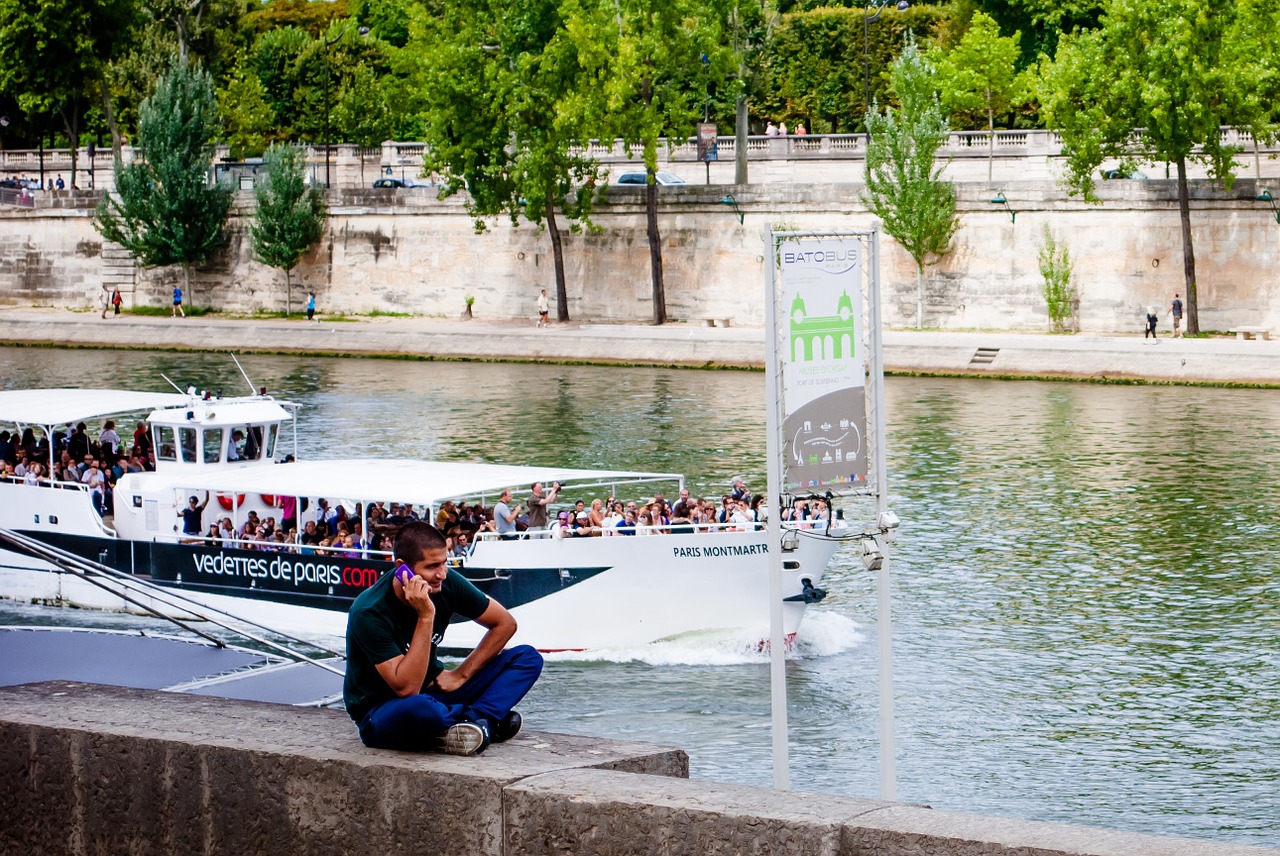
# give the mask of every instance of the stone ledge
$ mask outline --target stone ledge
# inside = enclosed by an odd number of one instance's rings
[[[679,776],[687,775],[688,759],[684,751],[643,744],[528,732],[475,758],[373,750],[362,747],[346,713],[68,682],[51,682],[0,689],[0,805],[5,806],[5,823],[0,824],[0,852],[54,854],[248,853],[309,854],[372,852],[502,856],[505,851],[501,808],[505,786],[536,774],[582,766]]]
[[[1280,856],[1280,850],[1033,821],[980,816],[881,801],[657,777],[640,777],[600,770],[564,770],[526,779],[506,788],[505,823],[510,855],[581,853],[609,856],[736,854],[802,854],[812,856],[997,856]]]
[[[687,780],[686,753],[643,744],[529,733],[474,758],[368,750],[358,744],[350,720],[338,712],[66,682],[51,682],[0,689],[0,853],[79,854],[331,854],[372,853],[516,856],[583,854],[598,856],[702,856],[719,853],[848,856],[1280,856],[1280,850],[971,815],[880,801]]]

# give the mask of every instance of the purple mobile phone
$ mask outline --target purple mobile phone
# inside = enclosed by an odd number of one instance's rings
[[[412,570],[406,563],[400,563],[393,571],[396,578],[404,585],[415,575]]]

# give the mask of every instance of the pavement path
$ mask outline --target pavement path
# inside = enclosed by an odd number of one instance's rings
[[[298,320],[244,318],[139,316],[127,314],[102,320],[96,312],[38,308],[0,308],[0,344],[45,344],[71,346],[496,360],[762,368],[765,336],[761,328],[737,327],[724,328],[678,323],[658,327],[632,324],[557,324],[538,330],[529,320],[363,317],[314,323]],[[893,330],[885,333],[886,368],[891,372],[953,375],[1055,377],[1108,380],[1135,379],[1170,382],[1280,385],[1280,341],[1239,341],[1230,338],[1145,340],[1139,335],[1056,335],[998,332],[954,332]]]

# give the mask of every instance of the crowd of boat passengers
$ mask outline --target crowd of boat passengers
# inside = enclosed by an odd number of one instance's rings
[[[525,501],[516,503],[510,491],[504,491],[494,506],[446,500],[436,512],[433,522],[446,536],[452,555],[466,555],[482,532],[503,539],[656,535],[702,531],[748,531],[767,519],[762,495],[753,495],[741,478],[734,478],[730,491],[716,501],[692,497],[684,487],[671,502],[660,492],[647,501],[624,501],[613,497],[574,500],[571,509],[561,495],[561,485],[534,483]],[[422,519],[412,504],[378,501],[365,510],[360,502],[351,509],[319,499],[313,508],[306,498],[275,497],[280,519],[250,510],[238,527],[228,515],[204,525],[209,495],[188,497],[188,506],[177,510],[181,531],[190,542],[244,549],[362,557],[390,550],[396,534],[405,523]],[[30,427],[18,434],[0,430],[0,477],[33,485],[74,484],[86,488],[99,515],[113,515],[113,487],[124,474],[155,470],[154,448],[145,423],[139,422],[128,447],[109,419],[95,440],[84,423],[54,433],[53,473],[49,475],[50,450],[48,437],[37,437]],[[814,527],[825,525],[830,512],[824,499],[801,500],[783,511],[783,519]]]

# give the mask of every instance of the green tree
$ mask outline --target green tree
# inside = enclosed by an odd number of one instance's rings
[[[363,64],[357,67],[350,81],[343,89],[334,107],[333,122],[340,138],[361,147],[369,148],[380,146],[382,142],[393,138],[396,124],[396,116],[388,97],[391,87],[367,65]],[[364,158],[361,156],[361,183],[364,183]]]
[[[76,186],[77,156],[86,104],[106,96],[105,70],[112,57],[128,42],[130,29],[137,23],[137,9],[133,0],[0,0],[0,92],[14,98],[37,127],[45,127],[40,118],[54,113],[62,121],[72,152],[72,186]]]
[[[690,0],[619,0],[598,3],[592,31],[601,48],[592,54],[592,73],[605,83],[594,104],[603,111],[598,115],[628,147],[641,149],[647,174],[646,215],[653,297],[653,323],[662,325],[667,319],[661,239],[657,215],[657,161],[659,138],[685,139],[692,135],[702,114],[704,87],[712,84],[729,89],[728,76],[736,71],[737,63],[722,27],[725,19],[713,8]]]
[[[950,52],[939,52],[931,58],[936,70],[944,107],[952,112],[979,110],[986,114],[988,137],[988,182],[993,178],[995,117],[1029,100],[1031,80],[1017,71],[1020,33],[1001,38],[996,20],[980,11],[974,14],[968,29],[957,45]]]
[[[118,158],[115,165],[117,194],[103,196],[96,211],[95,226],[104,237],[127,248],[146,268],[181,264],[185,289],[190,293],[190,265],[202,262],[222,243],[224,226],[230,210],[232,190],[228,187],[209,185],[209,172],[217,129],[217,114],[212,84],[208,74],[180,60],[158,81],[154,94],[141,105],[138,139],[141,159],[124,166]]]
[[[582,106],[583,90],[592,83],[581,66],[577,25],[566,22],[559,0],[472,0],[451,4],[438,19],[420,21],[406,51],[412,52],[428,124],[426,170],[444,175],[443,196],[465,191],[478,231],[486,228],[485,218],[506,213],[515,225],[521,217],[547,229],[552,243],[559,321],[569,320],[563,244],[557,214],[562,212],[576,228],[590,223],[597,166],[583,152],[592,135]]]
[[[1058,240],[1047,222],[1042,228],[1042,236],[1038,250],[1038,262],[1043,281],[1043,291],[1052,332],[1062,333],[1067,331],[1067,322],[1073,317],[1077,300],[1076,290],[1071,281],[1074,267],[1067,242]]]
[[[290,314],[292,289],[291,272],[301,258],[321,238],[327,213],[323,191],[316,187],[308,187],[305,180],[306,170],[305,153],[296,146],[271,146],[266,155],[263,179],[255,188],[256,208],[251,227],[251,234],[255,256],[265,264],[283,270],[286,275],[286,316]]]
[[[1264,0],[1110,0],[1100,30],[1063,37],[1056,58],[1046,73],[1040,99],[1051,126],[1061,132],[1068,171],[1067,188],[1094,202],[1094,172],[1105,159],[1164,161],[1175,165],[1183,246],[1187,333],[1199,333],[1196,268],[1191,227],[1187,165],[1192,162],[1204,163],[1211,177],[1230,190],[1238,148],[1224,144],[1220,127],[1231,124],[1265,138],[1271,134],[1277,52],[1274,4]]]
[[[230,146],[232,158],[239,159],[259,154],[266,148],[274,127],[274,112],[268,102],[266,89],[251,68],[240,66],[218,99],[219,112],[223,127],[222,139]]]
[[[820,8],[781,15],[772,30],[760,64],[763,81],[756,99],[757,109],[771,118],[803,119],[812,133],[852,133],[862,129],[861,122],[873,103],[887,103],[888,70],[899,51],[907,32],[932,33],[946,20],[947,8],[931,5],[914,5],[904,11],[897,11],[891,2],[864,32],[865,9],[861,3],[857,8]],[[867,38],[867,62],[864,66],[864,33]]]
[[[936,93],[932,68],[909,37],[902,53],[892,66],[891,87],[901,106],[871,113],[867,118],[870,139],[866,159],[866,191],[863,199],[869,210],[882,220],[885,231],[909,253],[917,265],[917,329],[923,327],[923,275],[926,264],[950,252],[952,239],[958,226],[954,185],[940,178],[944,165],[936,162],[936,152],[950,133]]]

